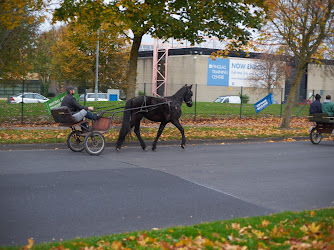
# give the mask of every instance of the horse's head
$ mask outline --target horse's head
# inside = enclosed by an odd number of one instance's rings
[[[192,99],[193,93],[191,89],[192,89],[192,85],[189,86],[185,85],[186,91],[184,95],[184,101],[188,107],[192,107],[193,104]]]

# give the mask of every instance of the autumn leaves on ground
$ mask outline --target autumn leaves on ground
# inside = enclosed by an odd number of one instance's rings
[[[185,129],[185,132],[188,143],[192,140],[217,140],[261,138],[268,138],[268,142],[272,140],[269,138],[283,138],[287,140],[294,140],[291,138],[309,136],[308,128],[313,124],[305,118],[293,118],[291,122],[291,129],[286,130],[280,128],[281,119],[276,117],[252,118],[253,117],[240,119],[236,117],[230,118],[213,118],[182,119],[181,122]],[[35,143],[61,143],[65,142],[70,130],[69,128],[60,129],[57,124],[51,123],[32,123],[22,125],[20,123],[14,124],[1,124],[5,128],[0,131],[0,144]],[[145,120],[142,124],[141,129],[141,133],[144,140],[152,140],[155,138],[159,124]],[[181,139],[179,131],[172,125],[168,125],[161,136],[160,141],[177,140]],[[121,122],[112,122],[110,130],[104,134],[107,142],[116,142]],[[128,138],[128,141],[136,141],[135,135]]]
[[[111,249],[222,249],[238,250],[255,249],[334,249],[334,208],[300,212],[286,212],[269,216],[233,219],[234,220],[211,222],[192,226],[161,229],[153,228],[151,231],[135,232],[82,239],[82,238],[64,242],[56,242],[36,246],[36,249]],[[32,239],[29,239],[28,244],[23,248],[28,249],[35,247]]]

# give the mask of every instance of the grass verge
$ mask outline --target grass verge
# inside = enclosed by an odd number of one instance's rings
[[[334,245],[334,208],[326,208],[312,211],[294,212],[286,212],[265,216],[246,218],[241,218],[223,221],[219,221],[189,226],[160,229],[155,228],[149,231],[144,231],[102,236],[100,237],[80,238],[72,240],[55,242],[45,244],[33,245],[33,240],[29,239],[29,244],[24,247],[27,249],[31,248],[36,249],[243,249],[333,249]],[[19,247],[11,247],[7,249],[19,249]]]
[[[4,101],[0,101],[1,106],[3,111],[0,114],[0,123],[18,123],[22,121],[25,123],[52,123],[53,121],[52,117],[47,112],[44,104],[24,104],[23,109],[21,104],[9,104]],[[195,104],[193,107],[189,108],[184,105],[182,106],[183,118],[194,118],[196,113],[196,118],[203,117],[205,118],[210,117],[227,117],[240,116],[240,104],[225,104],[205,102],[197,102],[195,111]],[[256,115],[253,104],[243,104],[241,112],[242,117],[254,117],[259,118],[269,116],[281,116],[281,107],[283,112],[284,112],[286,105],[272,104]],[[85,106],[92,106],[96,108],[96,110],[104,110],[117,107],[121,107],[125,105],[125,102],[87,102]],[[308,105],[301,110],[302,106],[293,107],[292,115],[296,115],[300,111],[299,117],[304,117],[308,115]],[[122,113],[117,113],[114,118],[116,120],[121,120]],[[81,102],[82,106],[85,103]]]

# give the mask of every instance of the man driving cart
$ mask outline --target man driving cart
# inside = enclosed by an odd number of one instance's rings
[[[97,120],[102,117],[105,111],[101,111],[96,114],[88,111],[94,111],[94,107],[89,107],[83,106],[77,102],[73,95],[75,94],[76,88],[73,86],[69,86],[66,88],[67,94],[63,99],[61,105],[61,106],[65,106],[69,108],[70,112],[72,113],[73,119],[77,122],[82,121],[85,117],[88,119],[93,120]]]

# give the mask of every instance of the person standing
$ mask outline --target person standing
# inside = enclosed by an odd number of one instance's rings
[[[328,113],[329,116],[334,116],[334,104],[331,100],[331,96],[327,94],[326,99],[322,104],[322,112],[324,113]]]
[[[70,86],[66,88],[67,94],[63,99],[61,105],[62,106],[67,106],[72,114],[73,117],[76,122],[82,121],[85,116],[87,119],[96,120],[103,116],[104,111],[100,111],[98,114],[89,112],[94,110],[94,107],[89,107],[83,106],[77,102],[73,95],[75,94],[75,87],[71,86]]]
[[[322,106],[320,101],[321,97],[319,94],[316,94],[315,99],[310,106],[309,110],[309,114],[322,113]]]

